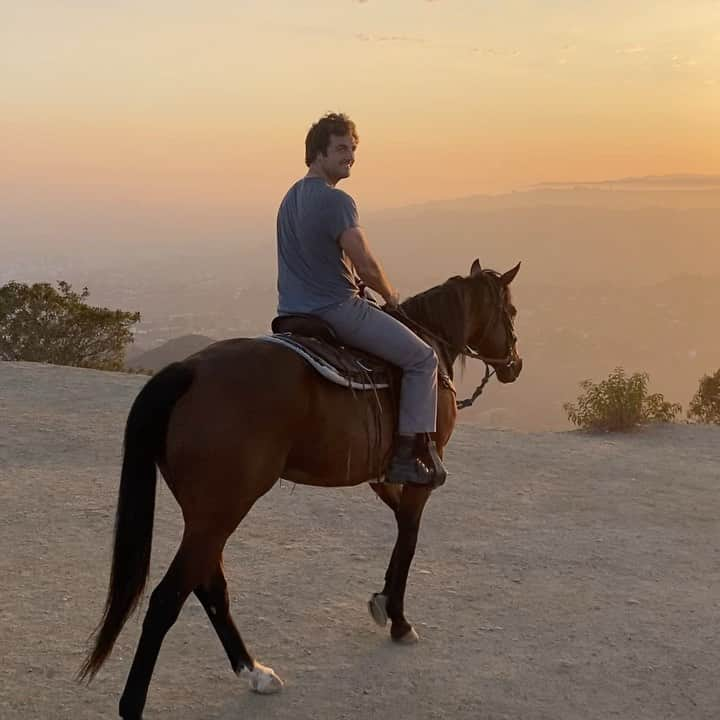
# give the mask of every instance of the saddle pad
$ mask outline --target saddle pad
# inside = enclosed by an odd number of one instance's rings
[[[294,335],[287,333],[272,334],[258,337],[258,339],[282,345],[289,348],[305,359],[320,375],[339,385],[356,390],[372,390],[388,388],[390,384],[386,365],[376,358],[345,347],[336,347],[316,338]]]

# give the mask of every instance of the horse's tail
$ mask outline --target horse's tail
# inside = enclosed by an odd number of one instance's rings
[[[193,380],[193,370],[185,364],[173,363],[162,370],[145,385],[135,400],[128,417],[124,439],[124,455],[115,524],[114,546],[108,594],[103,615],[94,635],[94,646],[79,671],[79,679],[92,679],[108,656],[125,622],[138,604],[147,579],[151,551],[156,485],[156,460],[164,454],[166,432],[171,412],[178,399],[186,392]]]

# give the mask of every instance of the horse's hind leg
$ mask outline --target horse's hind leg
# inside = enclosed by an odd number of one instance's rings
[[[272,669],[264,666],[251,657],[235,625],[230,612],[227,584],[223,569],[222,558],[220,557],[212,574],[207,581],[195,588],[195,593],[205,610],[226,652],[234,672],[239,675],[244,668],[250,672],[250,687],[257,692],[267,694],[278,692],[284,684]]]
[[[217,538],[207,535],[185,534],[168,571],[152,593],[144,621],[141,635],[130,671],[119,705],[119,715],[124,720],[141,720],[151,678],[164,636],[175,622],[188,595],[211,575],[222,547]]]

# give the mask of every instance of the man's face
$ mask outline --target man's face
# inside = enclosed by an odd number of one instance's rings
[[[342,136],[331,135],[327,151],[327,155],[319,154],[318,158],[326,175],[330,178],[336,181],[350,176],[350,169],[354,163],[354,157],[356,148],[356,144],[351,135]]]

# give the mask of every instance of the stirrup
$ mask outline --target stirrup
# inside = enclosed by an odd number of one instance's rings
[[[429,438],[427,449],[428,454],[431,460],[431,468],[434,478],[434,487],[439,487],[445,483],[447,476],[447,471],[438,454],[435,442]]]
[[[426,434],[425,451],[423,461],[427,466],[431,474],[431,485],[433,489],[439,487],[445,483],[447,476],[447,472],[439,456],[435,442],[430,438],[429,434]]]

